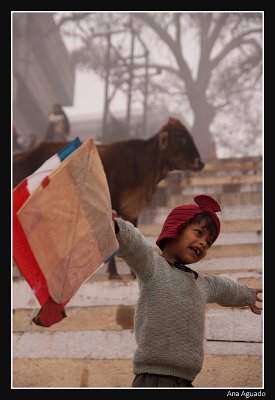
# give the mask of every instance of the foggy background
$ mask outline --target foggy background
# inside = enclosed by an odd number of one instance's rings
[[[158,132],[171,116],[188,125],[205,164],[201,171],[175,170],[160,181],[150,202],[146,203],[138,218],[138,228],[153,246],[168,213],[176,206],[193,202],[194,196],[202,193],[212,195],[221,205],[222,232],[207,257],[200,263],[199,272],[226,276],[235,281],[259,289],[264,283],[262,224],[263,212],[262,192],[263,106],[263,52],[262,48],[263,12],[153,12],[149,13],[109,12],[16,12],[11,13],[12,25],[12,115],[13,136],[18,133],[20,148],[16,148],[13,139],[13,185],[16,170],[27,176],[42,165],[41,159],[26,150],[45,140],[46,132],[49,125],[48,114],[54,103],[61,103],[70,121],[71,131],[68,141],[78,136],[83,140],[93,137],[99,144],[137,138],[146,140]],[[123,280],[109,280],[107,268],[101,268],[81,286],[68,306],[68,317],[49,328],[38,327],[32,321],[40,308],[35,294],[17,266],[13,264],[13,386],[19,388],[73,388],[130,387],[133,378],[131,365],[135,348],[134,327],[134,313],[139,291],[137,281],[132,279],[128,265],[116,256],[117,269]],[[205,341],[205,357],[202,370],[193,385],[198,388],[262,388],[265,381],[263,363],[263,320],[252,314],[249,307],[234,308],[210,304],[206,308]],[[151,161],[160,154],[157,145],[148,165],[139,154],[121,158],[122,178],[128,157],[141,168],[144,186],[159,169],[159,164]],[[34,170],[26,173],[25,155]],[[175,159],[175,147],[168,153],[169,161]],[[139,184],[134,167],[132,184]],[[131,204],[135,207],[135,196],[129,196]],[[192,154],[189,147],[182,157]],[[39,152],[46,160],[50,154]]]
[[[13,12],[13,122],[23,139],[22,147],[27,148],[44,139],[47,125],[47,115],[54,102],[61,102],[71,124],[71,138],[78,136],[84,140],[92,136],[102,143],[134,138],[147,139],[158,131],[171,115],[177,117],[189,127],[203,159],[230,157],[258,156],[262,154],[262,12],[175,12],[141,13],[115,12],[29,13]]]

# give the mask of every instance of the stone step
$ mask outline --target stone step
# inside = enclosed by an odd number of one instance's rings
[[[211,247],[208,251],[207,255],[204,259],[204,261],[215,258],[228,257],[226,256],[235,257],[246,257],[261,256],[262,254],[262,244],[260,243],[243,243],[239,244],[235,244],[231,245],[232,244],[224,245],[215,245]]]
[[[260,242],[258,243],[248,243],[217,245],[216,244],[209,249],[207,255],[203,260],[199,262],[198,267],[210,260],[228,257],[232,258],[236,258],[243,257],[243,263],[245,263],[245,257],[258,257],[262,255],[262,243]],[[159,248],[155,245],[154,238],[151,242],[154,248],[155,252],[160,253]]]
[[[216,272],[232,270],[262,270],[262,236],[260,232],[258,233],[255,232],[248,234],[241,233],[237,234],[235,233],[221,234],[215,243],[213,247],[209,249],[207,256],[197,264],[193,266],[200,271],[216,271]],[[129,269],[124,260],[117,256],[116,260],[118,272],[122,274],[129,274]],[[159,249],[155,243],[157,237],[147,236],[146,237],[148,241],[154,249],[154,251],[160,253]],[[17,268],[15,264],[13,264],[13,277],[16,278],[21,276],[20,272]],[[106,272],[107,267],[105,265],[95,273],[98,274],[102,274]]]
[[[261,221],[259,220],[251,221],[231,221],[225,221],[225,232],[221,233],[214,245],[209,251],[206,258],[203,261],[209,260],[213,258],[218,258],[230,256],[231,257],[246,257],[261,256],[262,252],[262,242]],[[139,228],[157,253],[159,249],[156,244],[156,239],[163,225],[157,224],[148,225],[140,224]],[[13,266],[13,276],[17,277],[21,275],[15,264]],[[230,231],[234,229],[246,230],[253,229],[258,229],[253,232],[249,231],[241,232]],[[115,258],[119,260],[119,257]],[[151,235],[155,234],[155,236]]]
[[[262,183],[253,183],[247,184],[237,184],[225,185],[221,184],[211,185],[194,185],[196,186],[189,185],[185,187],[181,186],[182,192],[187,195],[191,195],[193,196],[200,194],[206,194],[211,195],[211,193],[215,199],[216,194],[229,193],[237,193],[244,192],[242,193],[258,192],[262,190]]]
[[[229,245],[234,246],[234,245],[249,244],[262,243],[262,220],[247,220],[239,221],[241,220],[233,221],[222,221],[222,230],[214,245],[213,249],[221,245],[225,246]],[[139,224],[138,227],[151,245],[157,248],[156,244],[156,240],[162,228],[162,224]],[[228,251],[231,255],[232,248],[228,246]],[[214,253],[209,253],[210,259]],[[220,253],[220,250],[217,251]],[[245,251],[245,247],[243,250]]]
[[[190,171],[174,171],[169,173],[166,178],[159,183],[155,194],[151,202],[150,206],[154,208],[158,206],[167,206],[172,208],[180,204],[187,204],[193,201],[194,196],[202,193],[211,195],[216,198],[223,207],[227,204],[236,204],[261,203],[262,191],[262,162],[260,159],[256,160],[248,160],[243,163],[236,159],[224,162],[220,160],[205,165],[203,170],[195,173]]]
[[[198,265],[194,264],[194,269],[203,272],[212,272],[216,273],[229,271],[242,270],[248,271],[251,270],[262,270],[262,244],[239,244],[241,245],[223,246],[216,246],[216,248],[210,249],[208,254]],[[129,274],[129,267],[120,257],[116,257],[117,270],[119,274]],[[22,276],[15,264],[13,267],[13,277],[16,278]],[[104,266],[95,273],[98,274],[105,274],[108,268]],[[159,251],[156,247],[155,252]]]
[[[203,177],[218,176],[216,177],[225,176],[254,176],[262,173],[263,167],[262,158],[251,160],[225,159],[221,159],[213,160],[206,162],[204,168],[200,171],[196,172],[188,171],[172,171],[168,173],[168,179],[175,180],[179,179],[179,177]]]
[[[241,173],[239,172],[246,173],[254,174],[258,171],[261,171],[263,166],[261,157],[254,157],[256,158],[244,159],[233,158],[229,159],[220,159],[208,161],[205,165],[202,171],[200,171],[200,174],[211,172],[218,173],[219,175],[220,171],[225,171],[228,173]]]
[[[237,232],[221,233],[215,242],[215,247],[220,245],[224,245],[247,244],[262,243],[262,232],[260,231],[256,231],[254,232]],[[158,225],[158,231],[155,232],[154,235],[150,236],[148,235],[144,235],[149,243],[153,246],[156,246],[156,240],[160,232],[162,227]],[[140,226],[139,225],[140,230],[142,230]]]
[[[239,205],[258,204],[262,204],[262,190],[248,191],[242,192],[238,190],[229,192],[222,188],[218,191],[216,187],[216,192],[213,192],[213,188],[210,190],[198,189],[198,187],[190,188],[185,190],[178,187],[174,188],[158,188],[151,201],[146,208],[153,209],[159,207],[165,207],[172,208],[179,205],[184,204],[194,204],[194,197],[199,194],[206,193],[216,199],[221,206],[222,210],[223,210],[225,206],[233,206],[238,207]]]
[[[229,175],[221,176],[198,176],[198,175],[190,177],[182,177],[177,184],[184,188],[184,189],[188,187],[195,186],[203,187],[208,186],[232,185],[237,185],[241,186],[257,184],[258,183],[262,183],[262,174],[257,174],[255,175],[237,175],[227,176]],[[166,188],[170,185],[169,179],[163,179],[158,185],[158,187]]]
[[[253,219],[251,220],[226,220],[222,221],[222,227],[221,231],[220,236],[229,233],[235,233],[242,232],[240,233],[249,232],[253,232],[253,233],[261,236],[262,228],[262,219]],[[162,228],[162,224],[156,224],[139,224],[138,227],[144,235],[148,237],[153,236],[157,237],[160,232]],[[218,242],[218,238],[216,242]]]
[[[263,268],[262,265],[262,256],[249,256],[234,257],[230,256],[217,258],[210,258],[204,259],[197,265],[194,264],[194,269],[204,273],[212,273],[216,274],[223,273],[227,273],[231,271],[239,272],[244,271],[248,272],[250,271],[261,272]],[[123,259],[116,257],[117,272],[122,276],[126,275],[125,276],[125,280],[130,273],[130,269]],[[103,267],[97,270],[94,276],[107,276],[107,266],[103,266]],[[22,275],[15,265],[13,267],[13,273],[14,285],[16,280],[22,277]]]
[[[224,189],[220,192],[214,192],[210,191],[209,194],[213,196],[222,207],[222,210],[226,206],[237,206],[241,204],[245,205],[250,204],[261,204],[263,195],[261,190],[257,191],[253,191],[241,192],[237,191],[233,192],[228,192]],[[181,196],[182,204],[189,204],[193,202],[194,195],[188,195],[183,189]],[[198,191],[194,193],[196,196],[199,192]],[[167,205],[170,206],[169,202]]]
[[[13,364],[13,387],[48,388],[114,388],[118,387],[125,388],[130,388],[133,379],[132,366],[132,360],[128,359],[103,360],[79,359],[49,359],[47,357],[38,359],[14,359]],[[198,388],[205,388],[209,387],[218,388],[254,388],[258,388],[262,387],[262,357],[257,355],[226,355],[206,354],[204,361],[202,370],[194,381],[194,386]]]
[[[72,299],[66,307],[67,314],[69,318],[65,318],[60,324],[56,324],[49,328],[51,331],[60,330],[65,330],[69,331],[76,330],[109,329],[113,330],[122,329],[133,329],[134,314],[139,292],[135,288],[133,297],[124,297],[125,304],[117,303],[117,296],[115,300],[110,293],[103,292],[100,300],[100,296],[95,287],[92,293],[94,297],[90,296],[85,298],[85,292],[76,294],[77,298]],[[13,314],[13,331],[27,331],[31,330],[38,331],[45,331],[45,329],[32,323],[31,320],[38,313],[38,308],[22,308],[23,304],[21,304],[19,309],[14,307]],[[240,273],[222,274],[237,282],[255,288],[262,288],[262,277],[260,273],[249,273]],[[227,311],[227,309],[213,303],[206,305],[206,312],[213,310],[220,310]],[[94,275],[90,280],[91,284],[98,282],[102,282],[102,277]],[[124,277],[126,286],[130,282],[136,286],[136,282],[128,277]],[[114,289],[119,291],[122,295],[123,286],[121,290],[121,285],[114,282]],[[111,301],[116,302],[116,304],[109,303]],[[100,305],[98,305],[98,301],[101,301]],[[97,285],[98,289],[101,286]],[[104,299],[104,293],[106,296]]]
[[[93,359],[132,359],[136,348],[135,336],[133,330],[108,330],[68,331],[55,331],[51,332],[48,330],[44,332],[19,332],[13,334],[13,358],[71,358],[80,359],[84,358]],[[237,336],[243,338],[239,341],[232,341],[233,336],[227,335],[229,339],[220,341],[205,340],[204,347],[205,354],[237,354],[258,355],[262,355],[262,347],[260,339],[257,343],[254,339],[255,335],[249,337],[240,334]],[[244,333],[248,334],[250,329],[243,329]],[[249,320],[249,324],[251,321],[248,317],[239,323]],[[253,328],[258,324],[254,323]],[[259,327],[256,331],[261,331]]]
[[[206,257],[199,263],[206,262],[207,260],[227,257],[244,257],[242,258],[251,257],[256,257],[262,255],[262,244],[259,240],[259,242],[251,243],[229,244],[224,244],[226,245],[221,244],[212,246],[208,251]],[[155,252],[160,253],[160,250],[155,243],[155,239],[151,237],[151,240],[148,240],[153,246]],[[116,257],[119,258],[121,257]]]
[[[126,305],[108,306],[66,307],[67,318],[47,329],[36,325],[32,322],[32,318],[38,313],[39,309],[20,309],[14,310],[13,317],[13,332],[16,334],[32,333],[39,332],[43,334],[47,332],[51,333],[56,332],[68,332],[66,333],[93,331],[113,331],[111,332],[129,330],[133,331],[134,327],[134,319],[135,305],[126,306]],[[206,310],[205,337],[206,341],[262,342],[262,322],[261,318],[252,313],[248,307],[238,309],[209,304]],[[110,349],[113,344],[110,341]]]
[[[261,202],[256,204],[228,205],[224,206],[219,214],[220,221],[223,225],[223,221],[236,220],[258,220],[262,218],[262,206]],[[146,207],[140,215],[139,220],[139,224],[163,224],[171,210],[172,209],[166,206],[164,207],[160,207],[154,208]]]
[[[84,283],[66,306],[67,318],[49,328],[39,327],[30,321],[41,307],[25,279],[19,276],[13,280],[13,383],[14,387],[88,387],[95,388],[130,387],[133,379],[132,368],[132,358],[136,346],[133,328],[134,313],[139,291],[137,281],[131,278],[127,264],[121,258],[116,257],[118,271],[121,275],[122,280],[108,280],[107,267],[103,267]],[[262,161],[260,157],[248,157],[244,159],[225,159],[207,163],[202,171],[198,173],[176,171],[169,174],[167,178],[161,182],[149,206],[144,209],[139,219],[139,228],[156,249],[155,241],[169,212],[177,205],[193,203],[193,196],[203,193],[212,195],[223,206],[220,215],[222,226],[221,234],[205,259],[193,267],[201,272],[221,274],[241,283],[254,287],[262,287]],[[262,387],[262,317],[253,314],[248,307],[240,308],[221,307],[215,304],[207,304],[206,309],[205,342],[204,341],[205,358],[202,371],[194,381],[194,387],[242,387]]]
[[[121,280],[109,280],[105,271],[102,267],[102,273],[93,275],[90,279],[83,283],[67,305],[69,307],[115,306],[124,305],[135,305],[137,301],[139,292],[137,280],[131,278],[129,274],[129,267],[125,264],[124,266],[127,271],[125,274],[119,267],[118,270],[122,278]],[[23,277],[13,279],[13,309],[40,309],[39,304],[30,287]],[[249,285],[252,287],[261,287],[262,274],[259,267],[259,271],[237,271],[223,272],[222,275],[228,277],[234,281]]]
[[[132,372],[132,356],[135,346],[133,327],[134,310],[138,294],[137,281],[128,278],[124,282],[103,280],[101,276],[94,275],[87,283],[82,286],[66,307],[67,318],[49,328],[43,328],[31,323],[31,319],[36,313],[39,306],[30,289],[24,280],[20,279],[31,296],[28,305],[31,309],[22,309],[22,302],[14,311],[13,328],[14,332],[13,371],[13,386],[21,387],[130,387],[133,377]],[[231,387],[235,381],[240,387],[261,387],[262,371],[261,317],[252,314],[248,308],[239,309],[225,308],[217,305],[207,304],[206,317],[205,359],[202,370],[194,382],[195,387]],[[235,281],[255,287],[261,287],[261,273],[248,272],[224,274]],[[39,357],[35,350],[51,348],[43,357]],[[242,341],[225,341],[226,337]],[[227,373],[218,373],[223,366]],[[213,380],[213,371],[218,374]],[[111,306],[99,306],[105,303]],[[105,353],[97,352],[101,348]],[[250,329],[247,335],[246,329]],[[34,336],[30,333],[39,334]],[[228,332],[228,321],[230,326]]]

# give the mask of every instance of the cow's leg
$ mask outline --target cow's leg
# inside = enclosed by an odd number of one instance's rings
[[[108,264],[107,272],[109,273],[109,279],[122,279],[120,275],[118,274],[115,259],[115,257],[113,257]]]

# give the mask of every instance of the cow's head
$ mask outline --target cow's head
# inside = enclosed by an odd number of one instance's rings
[[[162,159],[169,170],[185,170],[198,171],[202,170],[204,166],[197,148],[191,135],[184,125],[176,118],[169,118],[168,123],[162,127],[158,135],[159,137],[159,147],[162,155]]]

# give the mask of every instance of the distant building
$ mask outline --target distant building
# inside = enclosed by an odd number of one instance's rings
[[[37,136],[39,140],[43,141],[48,123],[47,116],[51,108],[53,103],[59,102],[64,106],[71,106],[73,103],[74,87],[74,68],[60,34],[54,21],[52,13],[27,13],[13,12],[13,35],[12,39],[13,55],[13,117],[13,122],[16,126],[18,133],[26,140],[33,135]]]

